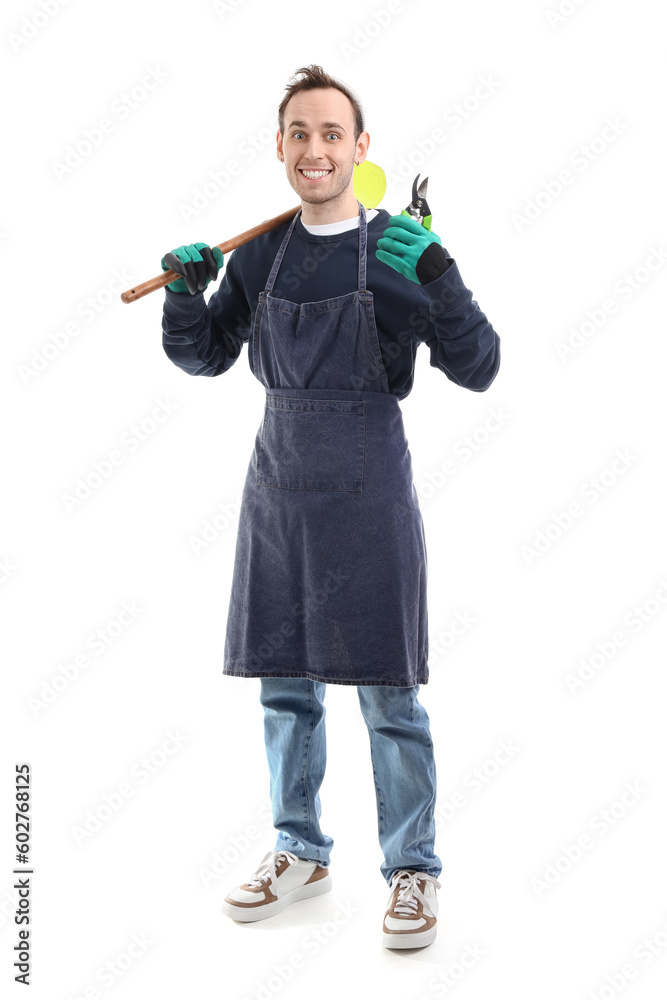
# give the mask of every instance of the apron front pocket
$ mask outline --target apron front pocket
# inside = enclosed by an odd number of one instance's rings
[[[363,487],[365,440],[365,417],[363,401],[267,396],[264,418],[260,432],[257,460],[257,485],[289,489],[316,490],[361,491]]]

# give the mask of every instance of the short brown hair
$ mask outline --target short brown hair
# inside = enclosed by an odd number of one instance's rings
[[[284,113],[288,102],[297,92],[319,88],[335,88],[342,92],[349,100],[352,106],[354,120],[355,142],[357,142],[361,133],[365,130],[364,114],[360,103],[350,90],[342,83],[325,72],[321,66],[312,64],[307,67],[300,68],[292,77],[278,111],[279,119],[279,130],[282,137],[284,133]],[[300,80],[296,80],[297,74],[305,74]]]

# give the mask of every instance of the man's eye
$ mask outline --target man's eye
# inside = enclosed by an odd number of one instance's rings
[[[327,138],[335,137],[333,138],[339,139],[340,137],[338,134],[334,133],[328,133]],[[297,137],[302,136],[305,134],[302,132],[295,132],[292,137],[295,138],[299,138]]]

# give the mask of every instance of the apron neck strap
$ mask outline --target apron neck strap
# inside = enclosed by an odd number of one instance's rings
[[[359,200],[359,255],[358,278],[358,288],[361,292],[366,289],[367,241],[367,220],[365,207]],[[284,237],[268,277],[265,287],[265,291],[268,295],[272,293],[276,278],[291,235],[298,219],[302,213],[301,207],[294,217]]]
[[[278,252],[276,256],[265,286],[265,291],[269,296],[272,292],[279,269],[290,238],[295,226],[297,220],[303,212],[301,207],[294,217],[284,237]]]
[[[359,258],[358,281],[358,289],[363,292],[366,288],[367,244],[367,220],[365,206],[358,200],[359,208]]]

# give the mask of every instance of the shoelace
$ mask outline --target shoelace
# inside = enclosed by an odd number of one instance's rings
[[[262,860],[259,867],[248,882],[248,885],[255,886],[261,886],[262,882],[268,878],[272,883],[276,878],[276,867],[278,860],[282,857],[286,857],[290,865],[295,863],[299,860],[296,855],[288,851],[269,851]]]
[[[441,888],[441,884],[435,877],[423,872],[410,872],[405,870],[398,872],[394,877],[398,879],[399,891],[394,911],[402,915],[413,916],[417,911],[419,899],[423,902],[426,912],[433,915],[428,902],[418,886],[418,880],[425,879],[431,880],[436,888]]]

